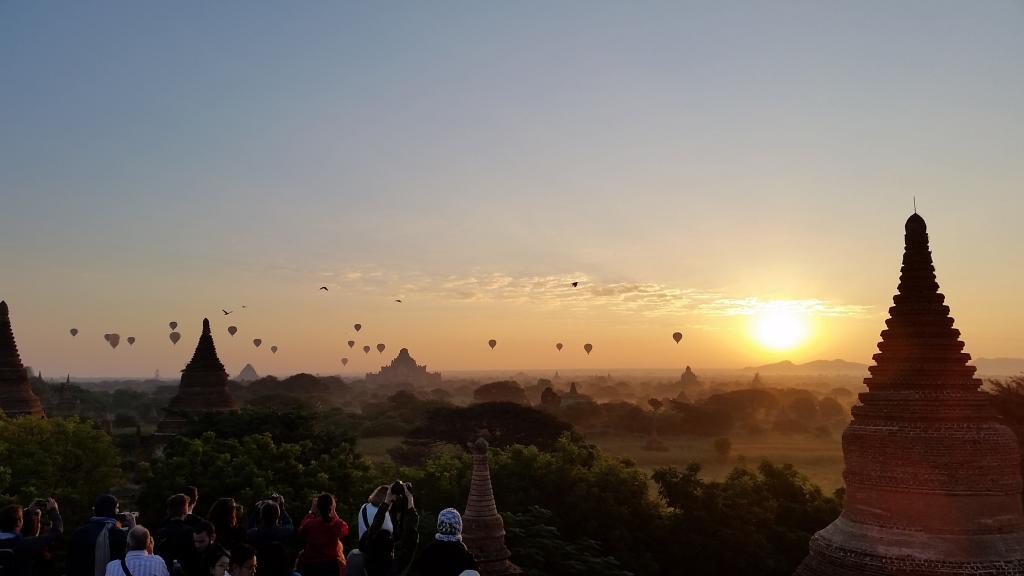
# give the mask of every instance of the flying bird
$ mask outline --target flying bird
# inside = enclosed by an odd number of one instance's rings
[[[571,286],[574,288],[578,287],[579,282],[577,281],[575,281],[571,283]]]
[[[397,303],[402,303],[402,300],[400,299],[395,299],[394,301]]]
[[[321,285],[320,290],[325,291],[329,291],[327,287],[326,286],[322,286]]]
[[[222,311],[224,315],[228,315],[232,313],[233,313],[233,309],[232,311],[228,311],[224,309],[222,309]]]

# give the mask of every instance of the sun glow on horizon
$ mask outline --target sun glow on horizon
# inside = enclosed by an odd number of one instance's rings
[[[778,351],[786,351],[796,348],[805,342],[810,334],[810,327],[802,312],[791,308],[782,303],[772,303],[766,305],[763,310],[754,317],[751,326],[752,336],[759,344],[765,348]]]

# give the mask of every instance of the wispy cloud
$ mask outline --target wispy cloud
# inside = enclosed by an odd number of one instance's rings
[[[386,292],[409,299],[434,300],[480,304],[495,303],[524,305],[542,309],[557,309],[574,311],[603,310],[654,317],[674,315],[695,315],[709,317],[754,315],[768,309],[781,308],[811,315],[831,317],[860,317],[871,313],[871,306],[838,302],[819,298],[792,299],[731,295],[725,290],[712,290],[678,287],[652,282],[605,281],[583,273],[564,275],[516,275],[498,272],[485,272],[438,276],[421,273],[401,273],[378,270],[346,272],[338,284],[351,290]],[[578,287],[571,287],[574,281],[579,283]]]

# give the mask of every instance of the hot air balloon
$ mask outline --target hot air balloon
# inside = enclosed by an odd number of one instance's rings
[[[133,336],[130,336],[126,339],[130,346],[133,346],[136,340],[137,339]]]
[[[355,331],[359,332],[361,329],[362,325],[358,323],[356,324],[354,324],[353,328],[354,326]]]
[[[109,335],[108,342],[112,348],[112,349],[116,349],[120,341],[120,337],[117,333],[113,333]]]
[[[493,339],[492,339],[488,341],[488,343],[489,347],[493,350],[496,346],[497,345],[497,341]]]
[[[350,349],[354,347],[356,343],[354,340],[349,340],[347,343],[347,344]]]
[[[385,344],[381,343],[378,343],[376,347],[378,351],[378,352],[382,354],[386,347]]]
[[[362,347],[364,348],[363,349],[364,353],[368,354],[371,349],[370,346],[366,345]]]
[[[107,333],[109,334],[104,334],[104,339],[109,342],[111,335],[111,334]]]
[[[70,331],[71,336],[73,337],[77,336],[77,335],[79,332],[77,328],[71,328]]]
[[[349,359],[346,357],[341,359],[343,366],[347,366]]]
[[[173,321],[169,323],[169,326],[172,331],[177,329],[178,323],[174,321]]]
[[[271,352],[275,355],[278,349],[279,348],[275,345],[272,345],[274,346],[271,346]]]
[[[257,338],[258,339],[254,339],[253,342],[254,346],[258,348],[261,346],[262,342],[262,340]]]
[[[563,346],[564,345],[560,342],[558,343],[556,343],[555,347],[559,352],[562,350]]]
[[[584,348],[585,352],[589,355],[593,349],[593,345],[589,343],[585,343]]]
[[[176,332],[171,332],[169,335],[169,339],[171,340],[172,344],[176,345],[181,338],[181,334],[175,331]]]
[[[236,326],[229,326],[227,330],[231,336],[233,336],[237,333],[237,329],[238,330]]]
[[[683,336],[681,332],[674,332],[672,336],[675,342],[678,344],[681,340]]]

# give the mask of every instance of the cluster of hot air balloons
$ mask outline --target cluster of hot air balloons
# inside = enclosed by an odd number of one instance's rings
[[[168,325],[171,331],[168,337],[172,343],[172,345],[175,345],[180,341],[181,337],[180,333],[176,331],[178,324],[176,321],[171,321]]]

